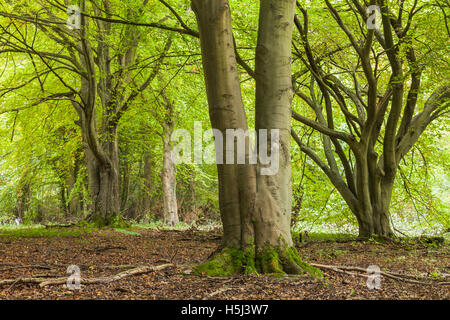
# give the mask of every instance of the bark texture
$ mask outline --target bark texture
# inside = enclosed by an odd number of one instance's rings
[[[268,153],[279,153],[279,167],[276,173],[272,175],[262,175],[262,169],[265,165],[258,161],[257,180],[257,203],[255,215],[255,241],[257,248],[262,248],[268,243],[274,246],[293,245],[290,232],[291,216],[292,182],[291,163],[290,157],[291,107],[293,96],[291,77],[291,48],[294,16],[295,12],[295,1],[286,0],[280,1],[261,1],[258,36],[258,42],[256,52],[256,130],[267,130],[267,141],[263,141],[268,147]],[[279,131],[279,144],[271,145],[271,135],[274,129]],[[262,137],[258,136],[260,144]]]

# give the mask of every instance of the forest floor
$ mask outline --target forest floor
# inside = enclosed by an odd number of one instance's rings
[[[220,236],[218,231],[200,231],[192,228],[185,231],[153,229],[133,229],[135,233],[119,229],[90,230],[67,228],[58,229],[50,228],[33,233],[7,232],[0,231],[0,299],[198,299],[349,299],[449,299],[450,246],[424,245],[418,242],[395,242],[387,243],[351,241],[350,239],[333,241],[322,239],[299,243],[298,250],[305,261],[328,266],[323,268],[325,282],[307,276],[291,277],[273,277],[261,275],[242,275],[225,278],[214,278],[192,274],[192,266],[205,260],[219,246]],[[37,283],[25,283],[30,277],[34,279],[63,279],[69,276],[66,272],[69,265],[79,265],[82,279],[108,277],[143,265],[158,266],[172,264],[160,270],[148,271],[106,283],[82,284],[79,290],[69,290],[64,283],[42,286]],[[379,289],[370,290],[367,285],[367,273],[363,272],[370,265],[377,265],[384,272],[409,276],[396,279],[382,275]],[[342,266],[361,268],[357,269],[346,269]],[[337,269],[329,266],[342,267]]]

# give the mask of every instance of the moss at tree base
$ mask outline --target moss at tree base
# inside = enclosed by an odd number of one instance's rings
[[[91,217],[87,219],[96,227],[99,228],[109,227],[120,228],[127,228],[131,226],[131,224],[129,223],[123,218],[118,214],[113,215],[107,219],[102,216],[102,215],[99,214],[91,216]]]
[[[214,276],[230,276],[236,274],[246,274],[259,273],[276,275],[293,274],[308,274],[315,278],[323,279],[323,273],[318,269],[301,260],[297,250],[293,247],[274,247],[267,244],[264,249],[255,256],[255,251],[254,247],[250,247],[246,250],[231,248],[226,248],[214,255],[211,259],[204,263],[194,267],[194,272],[201,275]]]
[[[303,261],[297,251],[294,247],[283,246],[275,247],[268,244],[257,254],[256,264],[257,269],[264,273],[270,273],[279,275],[290,274],[308,274],[315,278],[323,279],[323,274],[320,269],[314,267]]]
[[[246,273],[244,274],[256,273],[254,261],[254,249],[250,246],[246,251],[234,248],[224,248],[218,253],[214,255],[211,259],[204,263],[194,267],[194,272],[198,274],[212,276],[230,276],[239,273]]]

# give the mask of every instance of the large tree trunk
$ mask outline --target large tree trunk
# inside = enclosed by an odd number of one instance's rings
[[[96,216],[96,220],[107,225],[112,223],[115,219],[120,217],[120,208],[119,185],[119,168],[118,161],[113,161],[113,166],[101,166],[99,173],[99,182],[100,188],[96,198],[97,199],[95,208]]]
[[[357,155],[356,168],[356,190],[357,206],[348,204],[356,217],[358,222],[360,238],[368,238],[373,235],[385,237],[389,237],[393,235],[389,219],[389,206],[391,199],[393,184],[393,180],[389,178],[384,177],[378,168],[377,162],[378,158],[371,145],[365,149],[363,144]],[[342,190],[345,190],[345,185],[338,188],[342,195]]]
[[[292,197],[292,180],[290,151],[291,129],[291,106],[293,95],[291,76],[291,49],[293,26],[296,5],[295,0],[263,0],[261,4],[259,21],[258,42],[256,52],[256,127],[258,134],[258,144],[267,144],[268,154],[273,157],[278,157],[278,168],[268,174],[264,174],[263,169],[268,167],[261,162],[263,156],[260,149],[257,173],[257,190],[255,220],[255,240],[258,260],[264,272],[274,272],[285,271],[289,273],[301,273],[301,265],[297,252],[294,248],[290,230]],[[276,129],[279,133],[279,141],[271,139]],[[261,130],[267,130],[266,141],[261,136]]]
[[[274,153],[279,155],[279,166],[277,171],[263,176],[262,171],[266,166],[259,161],[257,172],[257,190],[256,231],[255,238],[257,247],[261,248],[267,243],[274,246],[278,246],[283,244],[292,245],[292,241],[290,233],[292,184],[290,153],[291,125],[291,104],[293,96],[291,77],[291,51],[292,29],[295,10],[295,1],[286,0],[280,1],[261,1],[259,24],[258,41],[256,52],[256,126],[259,144],[264,143],[268,146],[268,154]],[[279,130],[279,140],[273,146],[271,136],[274,130]],[[267,130],[267,141],[262,141],[260,130]],[[259,160],[264,155],[259,154]]]
[[[295,0],[261,0],[260,25],[257,54],[257,90],[256,115],[257,129],[278,129],[280,134],[279,168],[271,175],[262,175],[262,171],[266,166],[259,161],[257,177],[255,166],[249,163],[249,138],[245,139],[246,149],[245,164],[236,164],[236,139],[227,143],[226,129],[241,129],[244,133],[248,128],[243,105],[232,30],[229,3],[225,0],[192,0],[192,6],[196,14],[199,27],[206,86],[212,127],[220,131],[224,139],[221,150],[216,138],[216,153],[219,160],[229,151],[227,145],[234,145],[234,163],[218,164],[220,210],[224,231],[222,245],[210,261],[196,268],[197,272],[213,275],[230,274],[241,271],[248,272],[259,271],[269,273],[299,273],[306,269],[312,272],[317,272],[302,262],[292,244],[290,232],[291,196],[290,143],[290,126],[292,91],[290,77],[292,27],[295,9]],[[269,132],[263,143],[271,141],[271,132]],[[274,150],[269,143],[268,148],[269,158]]]
[[[256,189],[255,180],[255,170],[253,166],[249,165],[226,164],[225,158],[226,152],[226,129],[237,129],[248,130],[245,112],[243,105],[231,25],[231,16],[228,1],[224,0],[210,0],[206,1],[194,0],[192,5],[197,17],[200,34],[203,62],[208,99],[211,124],[213,128],[219,130],[224,138],[221,151],[216,139],[216,152],[219,159],[218,166],[219,204],[224,233],[221,248],[243,248],[253,237],[253,227],[251,221]]]

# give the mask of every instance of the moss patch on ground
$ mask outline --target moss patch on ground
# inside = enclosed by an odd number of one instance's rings
[[[0,228],[0,237],[26,238],[37,237],[51,238],[54,237],[79,237],[88,233],[94,229],[87,228],[63,228],[46,228],[43,226],[35,226],[31,227],[26,227],[4,228]]]

